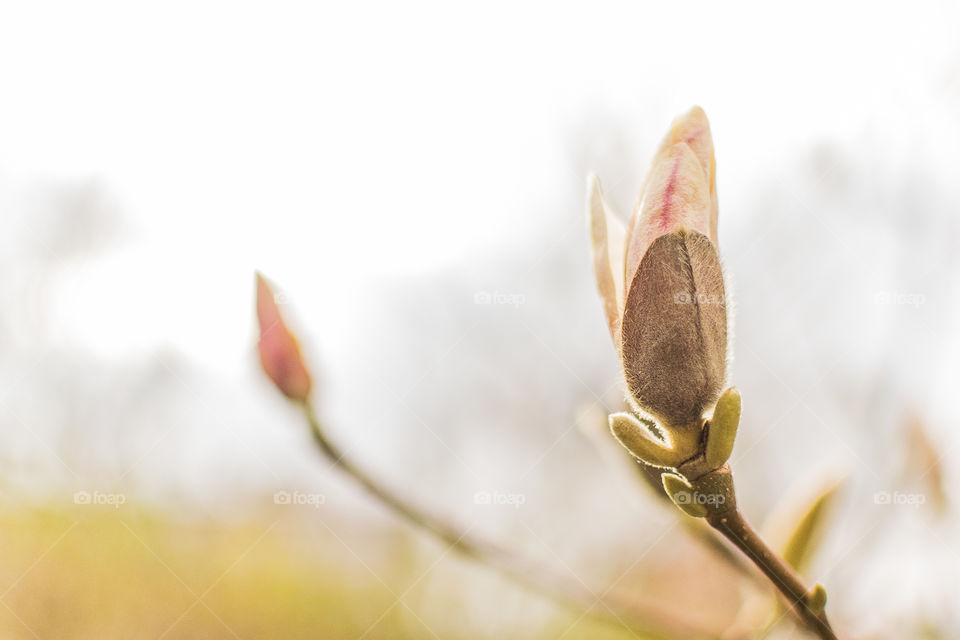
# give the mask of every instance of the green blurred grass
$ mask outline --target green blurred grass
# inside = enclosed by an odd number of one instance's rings
[[[341,517],[332,524],[272,511],[230,519],[174,517],[162,511],[127,504],[117,509],[106,506],[6,506],[0,512],[0,637],[15,639],[191,638],[325,640],[353,639],[530,637],[603,640],[636,636],[553,609],[482,568],[475,567],[403,530],[373,530]],[[510,617],[530,605],[548,613],[531,631],[530,622],[513,623]],[[472,600],[470,581],[480,581],[484,600]]]

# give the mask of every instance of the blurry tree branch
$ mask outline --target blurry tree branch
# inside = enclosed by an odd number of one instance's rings
[[[652,640],[693,640],[713,638],[715,634],[699,628],[678,617],[634,599],[627,603],[606,593],[596,593],[578,579],[571,580],[493,543],[475,536],[469,532],[423,511],[369,475],[348,458],[327,436],[311,402],[307,399],[299,403],[309,424],[314,440],[325,457],[338,469],[349,476],[379,502],[408,523],[428,533],[461,554],[494,569],[531,590],[565,607],[599,620],[639,633]]]

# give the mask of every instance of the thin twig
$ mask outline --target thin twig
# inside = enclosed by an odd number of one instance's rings
[[[447,522],[425,513],[374,479],[358,467],[327,438],[311,403],[305,401],[302,406],[319,449],[334,466],[352,478],[383,505],[414,526],[429,533],[463,555],[497,570],[514,581],[559,604],[578,613],[643,635],[651,640],[696,640],[714,638],[716,634],[698,628],[659,609],[634,601],[627,604],[603,594],[598,595],[578,581],[570,581],[488,541],[477,538]],[[597,605],[603,605],[604,609],[597,609]]]
[[[749,524],[737,508],[724,513],[708,516],[707,520],[711,526],[723,535],[748,556],[786,598],[803,622],[823,640],[837,640],[837,636],[832,629],[824,611],[815,611],[810,607],[809,596],[811,592],[797,573],[773,551],[767,545],[760,536]]]

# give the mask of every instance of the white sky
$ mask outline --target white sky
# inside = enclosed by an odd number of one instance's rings
[[[919,130],[935,142],[937,128],[957,124],[941,96],[955,95],[957,10],[942,3],[885,9],[869,4],[807,3],[787,11],[765,2],[733,9],[719,3],[584,3],[579,5],[499,3],[455,10],[450,3],[164,3],[149,11],[131,3],[56,3],[5,3],[0,16],[0,172],[14,207],[35,184],[95,180],[131,220],[132,234],[120,248],[76,270],[60,288],[57,310],[72,339],[107,356],[158,346],[176,346],[211,367],[234,368],[251,336],[252,271],[259,268],[290,291],[306,324],[331,332],[348,328],[349,313],[328,313],[332,300],[341,308],[383,274],[425,272],[532,234],[543,220],[527,213],[561,184],[585,179],[569,171],[570,140],[602,119],[626,122],[641,144],[651,144],[674,115],[697,103],[705,107],[713,123],[720,164],[720,192],[725,204],[750,188],[749,179],[769,158],[819,139],[854,141],[865,125],[889,128],[889,149],[908,148]],[[956,150],[931,144],[926,151],[945,168]],[[634,186],[613,189],[614,202],[625,209]],[[723,220],[736,225],[736,210],[726,205]]]

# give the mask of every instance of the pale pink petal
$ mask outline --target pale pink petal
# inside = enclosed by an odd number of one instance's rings
[[[655,159],[648,175],[639,207],[632,221],[626,251],[626,280],[628,288],[647,249],[656,238],[679,229],[695,230],[709,237],[712,205],[708,183],[698,158],[686,143],[678,142],[662,150]]]
[[[695,105],[690,111],[676,118],[673,122],[669,131],[661,143],[658,153],[680,142],[687,144],[698,158],[707,180],[711,202],[710,232],[708,236],[716,245],[717,241],[717,227],[718,201],[716,189],[716,167],[713,144],[709,122],[703,109]]]
[[[624,264],[625,234],[622,222],[613,215],[604,199],[596,175],[589,178],[589,216],[592,254],[597,285],[600,292],[609,329],[615,344],[617,344],[624,296]]]

